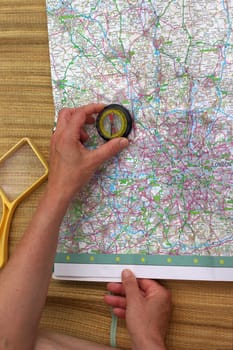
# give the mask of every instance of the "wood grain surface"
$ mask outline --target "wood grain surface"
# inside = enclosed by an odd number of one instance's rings
[[[31,137],[47,160],[48,158],[49,143],[54,117],[54,108],[52,96],[46,17],[46,5],[44,0],[0,0],[0,156],[24,136]],[[198,282],[178,281],[164,281],[163,283],[172,291],[173,299],[173,314],[167,338],[168,350],[233,350],[233,283]],[[47,301],[41,322],[41,326],[102,343],[109,344],[111,318],[110,309],[102,303],[106,288],[104,283],[88,283],[51,281]],[[11,255],[28,224],[46,184],[44,184],[21,203],[16,212],[11,225],[10,244],[9,250]],[[124,322],[119,320],[117,334],[117,345],[123,349],[130,349],[130,344]]]

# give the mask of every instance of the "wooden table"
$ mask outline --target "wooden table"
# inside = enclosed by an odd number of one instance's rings
[[[46,19],[46,8],[44,0],[1,0],[0,5],[0,154],[4,153],[22,137],[26,136],[32,138],[47,160],[48,158],[49,141],[53,125],[54,111],[51,86]],[[191,349],[196,350],[233,350],[233,283],[229,283],[174,281],[166,281],[166,285],[172,290],[174,307],[172,320],[167,338],[168,349],[181,350]],[[51,281],[47,301],[41,322],[41,326],[102,343],[109,344],[111,317],[110,310],[103,302],[105,283],[88,283]],[[45,183],[29,197],[22,202],[16,212],[12,223],[10,241],[10,254],[12,254],[37,205],[39,198],[45,187]],[[130,349],[130,344],[124,322],[118,322],[117,344],[124,349]]]

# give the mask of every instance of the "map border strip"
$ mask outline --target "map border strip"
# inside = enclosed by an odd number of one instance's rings
[[[186,256],[164,255],[153,255],[131,254],[97,254],[57,253],[55,257],[55,263],[80,264],[104,264],[119,265],[123,264],[125,265],[166,266],[181,266],[204,267],[217,267],[226,268],[233,267],[233,257],[227,256],[220,256],[216,257],[212,256],[206,256],[194,255]]]

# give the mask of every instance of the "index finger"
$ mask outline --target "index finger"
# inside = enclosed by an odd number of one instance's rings
[[[75,112],[81,112],[85,113],[86,116],[98,113],[102,111],[102,110],[105,106],[105,104],[101,103],[90,103],[92,104],[85,105],[81,107],[75,108]]]
[[[80,135],[80,131],[82,127],[86,124],[93,124],[95,121],[93,117],[92,116],[93,114],[98,113],[104,108],[104,104],[98,104],[94,103],[86,105],[77,108],[73,108],[71,112],[71,117],[69,121],[69,131],[72,136],[77,137],[77,135]]]
[[[112,293],[121,295],[125,295],[125,291],[122,283],[120,282],[111,282],[107,284],[107,290]]]
[[[103,109],[105,105],[102,103],[92,103],[90,104],[75,108],[64,108],[59,112],[57,124],[56,129],[56,134],[65,130],[66,130],[67,135],[72,135],[76,138],[78,136],[80,136],[81,128],[86,124],[92,124],[96,121],[95,120],[92,116],[93,114],[98,113]]]
[[[78,119],[82,119],[81,122],[81,124],[92,124],[96,121],[95,120],[91,115],[87,115],[85,112],[85,110],[83,107],[79,107],[77,108],[64,108],[59,111],[58,116],[56,128],[56,130],[62,130],[64,129],[77,118]]]

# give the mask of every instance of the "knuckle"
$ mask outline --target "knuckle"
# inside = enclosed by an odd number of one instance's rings
[[[160,294],[161,300],[162,300],[164,304],[169,305],[171,305],[172,301],[172,298],[171,291],[166,288],[162,286],[161,286],[160,290]]]
[[[123,283],[126,293],[133,290],[138,290],[138,287],[136,279],[132,276],[130,276],[126,278]]]
[[[131,277],[127,277],[124,281],[123,284],[124,282],[124,287],[126,288],[132,285],[133,281]]]
[[[51,147],[56,148],[64,147],[67,143],[69,141],[66,133],[65,130],[58,129],[52,136],[51,141]]]
[[[171,301],[171,299],[172,295],[170,290],[169,289],[158,282],[157,283],[156,288],[155,288],[157,296],[162,300],[160,301],[164,301],[166,303],[170,303]]]
[[[121,308],[125,308],[126,306],[126,302],[125,298],[120,298],[118,304],[119,307]]]
[[[70,108],[64,107],[66,108],[61,109],[58,114],[58,125],[59,127],[59,123],[64,121],[64,120],[68,122],[69,122],[72,117],[72,109]]]
[[[64,116],[68,113],[69,109],[70,108],[65,108],[67,107],[63,108],[58,112],[58,117],[60,118]]]

